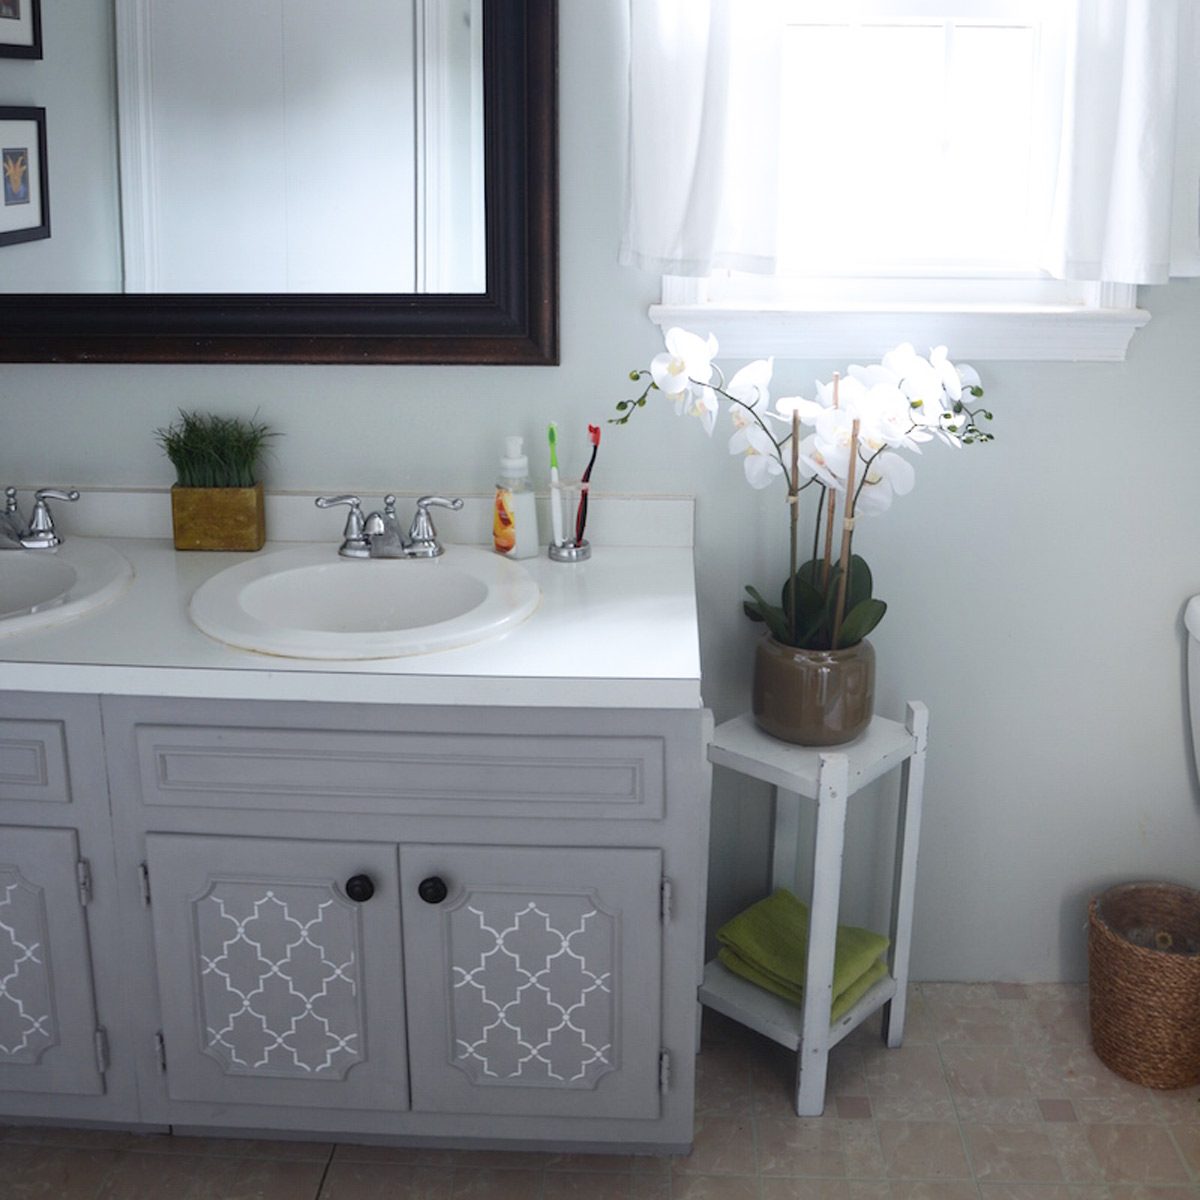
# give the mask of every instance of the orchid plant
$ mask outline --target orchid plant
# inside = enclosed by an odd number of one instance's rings
[[[907,342],[889,351],[877,365],[849,367],[847,373],[816,384],[816,399],[788,396],[770,403],[773,359],[759,359],[741,368],[728,381],[716,362],[717,340],[672,327],[665,335],[665,350],[645,369],[630,372],[631,381],[646,383],[640,396],[619,402],[613,424],[624,425],[655,391],[674,403],[676,414],[696,416],[711,436],[724,400],[733,426],[728,451],[741,457],[749,485],[762,490],[780,479],[786,484],[790,530],[790,565],[777,605],[748,585],[747,614],[766,623],[773,636],[783,644],[814,650],[841,650],[860,642],[882,620],[887,605],[872,595],[873,581],[867,562],[851,551],[856,518],[886,512],[895,497],[911,491],[916,474],[904,452],[920,454],[922,445],[936,440],[955,447],[992,441],[993,435],[979,425],[993,414],[968,402],[983,395],[979,374],[969,365],[951,363],[944,345],[923,358]],[[811,487],[818,492],[810,558],[798,563],[800,494]],[[834,546],[840,524],[840,546]]]

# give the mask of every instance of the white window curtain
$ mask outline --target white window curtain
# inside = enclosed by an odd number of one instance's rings
[[[1196,161],[1197,126],[1195,0],[1073,0],[1055,189],[1044,267],[1058,278],[1138,284],[1164,283],[1170,274],[1200,274],[1200,170]]]
[[[702,276],[719,267],[766,274],[774,270],[777,217],[781,17],[773,0],[630,0],[630,118],[625,231],[621,248],[621,263],[668,274]]]
[[[674,275],[703,276],[718,268],[771,274],[776,256],[780,11],[774,0],[630,0],[630,93],[626,220],[620,255],[622,263]],[[1200,36],[1196,14],[1200,0],[1067,0],[1074,24],[1068,27],[1067,80],[1061,110],[1049,235],[1042,266],[1061,279],[1161,284],[1171,275],[1200,275]]]

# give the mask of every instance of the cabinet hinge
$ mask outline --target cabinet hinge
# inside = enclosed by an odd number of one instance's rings
[[[80,858],[76,865],[76,873],[80,904],[86,907],[92,899],[92,877],[88,860]]]
[[[662,1049],[659,1056],[659,1091],[664,1094],[669,1091],[671,1082],[671,1070],[670,1055],[668,1051]]]
[[[146,862],[139,863],[139,873],[141,894],[144,905],[150,906],[151,901],[151,896],[149,870]]]
[[[165,1073],[167,1069],[165,1042],[162,1030],[156,1032],[155,1037],[155,1046],[157,1066],[160,1073]]]
[[[673,915],[673,892],[671,880],[663,876],[660,887],[660,916],[663,922],[671,920]]]
[[[97,1027],[94,1033],[94,1043],[98,1074],[103,1074],[107,1071],[110,1062],[109,1051],[109,1044],[105,1027]]]

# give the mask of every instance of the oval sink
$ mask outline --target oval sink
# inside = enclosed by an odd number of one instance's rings
[[[189,610],[192,621],[207,635],[235,647],[288,657],[316,659],[359,659],[396,657],[460,647],[494,636],[527,618],[541,599],[539,586],[523,568],[488,551],[465,547],[449,547],[439,559],[344,559],[324,543],[279,551],[230,567],[204,583],[193,596]]]
[[[125,590],[133,576],[133,568],[123,556],[102,542],[73,538],[54,550],[0,550],[0,635],[22,633],[74,619],[112,600]]]

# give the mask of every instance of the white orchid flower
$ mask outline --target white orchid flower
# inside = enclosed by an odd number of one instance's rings
[[[719,402],[715,391],[711,386],[703,385],[675,395],[675,410],[677,415],[690,415],[700,419],[706,433],[712,435],[719,410]]]
[[[911,491],[915,481],[915,473],[911,464],[901,456],[889,451],[877,456],[866,470],[854,512],[859,515],[877,515],[887,510],[895,496],[904,495]]]
[[[770,404],[769,387],[773,372],[773,357],[754,361],[741,368],[733,377],[724,389],[730,397],[753,409],[761,402],[765,407]]]
[[[818,434],[812,434],[801,442],[798,454],[799,463],[803,466],[808,475],[814,475],[823,485],[842,492],[846,486],[844,482],[849,458],[848,451],[838,446],[823,444]]]
[[[783,467],[778,458],[776,448],[770,437],[755,423],[747,423],[736,429],[729,442],[729,454],[743,455],[743,464],[747,480],[753,488],[760,489],[767,487],[774,478],[783,474]]]
[[[962,395],[962,381],[954,364],[949,361],[947,347],[943,345],[932,348],[930,355],[930,365],[941,384],[946,394],[954,401],[960,400]]]
[[[674,326],[664,336],[666,351],[656,356],[651,362],[650,371],[654,384],[668,397],[674,399],[690,391],[693,385],[702,386],[709,384],[713,373],[712,360],[718,352],[718,343],[711,333],[706,340],[690,332]]]
[[[975,368],[968,364],[957,364],[955,368],[964,389],[979,388],[982,386],[981,378]]]
[[[799,415],[801,423],[810,426],[814,426],[818,417],[827,407],[818,401],[811,400],[798,396],[778,398],[774,407],[776,415],[790,422],[794,412]]]

